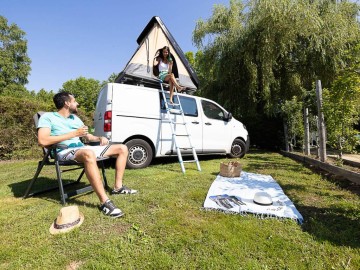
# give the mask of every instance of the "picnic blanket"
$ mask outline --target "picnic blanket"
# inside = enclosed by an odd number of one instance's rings
[[[279,184],[269,175],[250,173],[242,171],[240,177],[232,178],[223,177],[219,175],[212,184],[209,190],[204,203],[204,209],[218,210],[230,213],[243,214],[250,213],[262,218],[270,217],[281,218],[289,218],[295,220],[301,225],[303,222],[303,218],[289,198],[284,193]],[[272,205],[265,206],[254,203],[254,195],[258,192],[267,192],[272,197],[273,203]]]

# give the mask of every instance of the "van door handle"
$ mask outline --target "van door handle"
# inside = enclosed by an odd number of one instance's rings
[[[204,124],[206,125],[213,125],[209,122],[208,122],[206,123]]]
[[[195,124],[199,124],[199,122],[198,121],[194,121],[191,123]]]

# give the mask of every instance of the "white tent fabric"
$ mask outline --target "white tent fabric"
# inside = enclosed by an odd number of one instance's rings
[[[181,85],[191,89],[197,90],[197,78],[195,73],[188,62],[180,48],[174,39],[160,19],[159,17],[153,17],[142,33],[140,35],[138,39],[139,46],[134,54],[120,75],[120,77],[126,77],[127,75],[144,79],[157,80],[157,78],[153,73],[153,62],[156,55],[157,51],[165,46],[168,46],[174,62],[173,73],[178,78]]]

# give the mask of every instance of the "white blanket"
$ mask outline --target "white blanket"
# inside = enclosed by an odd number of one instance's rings
[[[231,213],[244,214],[251,213],[263,218],[266,217],[289,218],[295,220],[301,225],[303,222],[303,218],[289,198],[284,193],[279,184],[269,175],[264,175],[246,172],[242,171],[240,177],[232,178],[223,177],[219,175],[211,185],[204,203],[204,208],[207,209],[219,210]],[[258,192],[267,192],[272,197],[273,205],[263,206],[253,202],[254,196]]]

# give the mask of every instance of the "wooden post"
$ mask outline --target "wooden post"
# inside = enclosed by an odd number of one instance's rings
[[[305,152],[304,154],[308,156],[309,154],[310,156],[310,140],[309,123],[309,117],[308,108],[304,108],[304,127],[305,131],[304,142],[304,148]]]
[[[284,135],[285,145],[285,151],[288,152],[289,152],[289,143],[288,132],[287,125],[285,120],[283,120]]]
[[[325,162],[326,160],[326,146],[325,129],[324,118],[322,110],[322,92],[321,81],[317,79],[316,84],[316,93],[317,99],[318,119],[319,123],[318,125],[319,147],[320,161]]]

